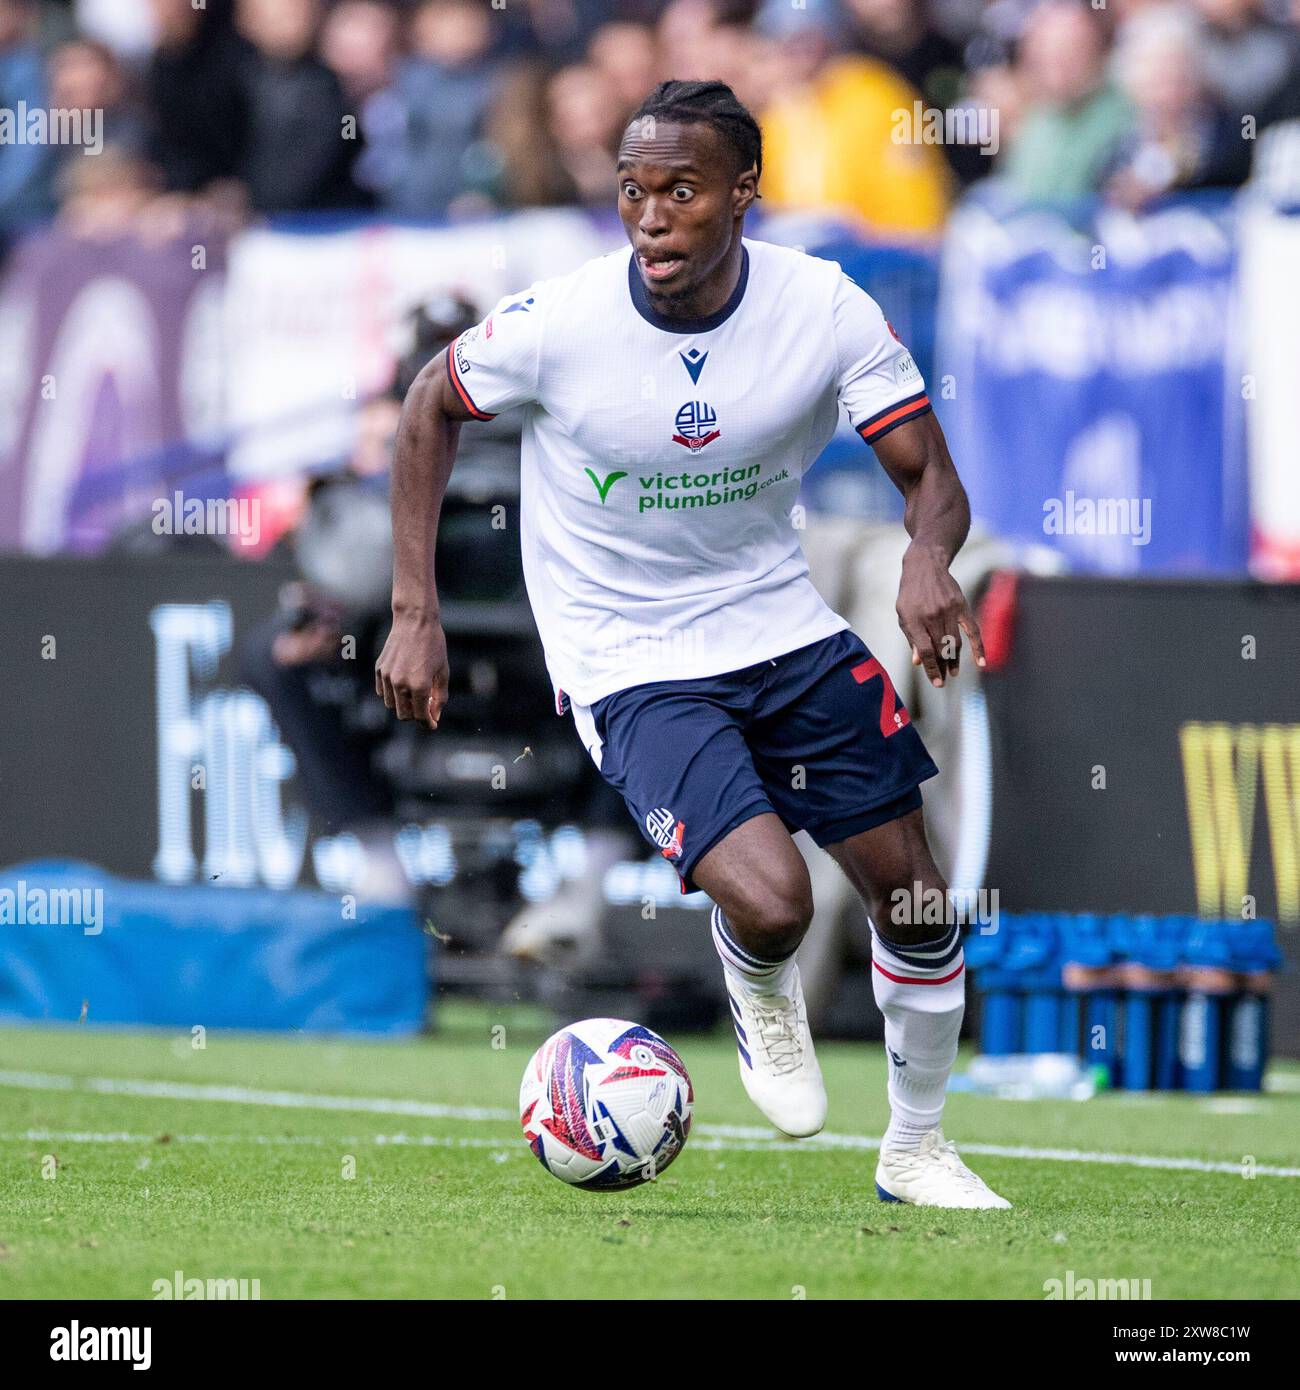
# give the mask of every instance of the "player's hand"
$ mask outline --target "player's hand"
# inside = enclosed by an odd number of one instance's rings
[[[962,632],[966,634],[979,667],[986,665],[981,635],[977,621],[959,586],[949,572],[946,560],[939,550],[912,545],[904,555],[900,589],[896,609],[900,626],[911,644],[913,665],[922,666],[934,687],[941,687],[947,677],[958,675]]]
[[[376,692],[401,720],[414,720],[430,729],[436,729],[448,694],[449,671],[445,635],[439,619],[413,614],[397,614],[376,666],[375,682]]]

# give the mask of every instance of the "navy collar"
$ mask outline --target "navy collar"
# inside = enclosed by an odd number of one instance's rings
[[[736,285],[727,301],[720,309],[705,317],[693,318],[670,317],[661,314],[651,304],[643,281],[637,270],[635,250],[629,257],[628,268],[629,289],[632,301],[639,314],[653,326],[664,331],[682,334],[697,334],[715,329],[725,322],[738,308],[745,293],[749,271],[749,250],[742,244],[742,256],[740,272]]]

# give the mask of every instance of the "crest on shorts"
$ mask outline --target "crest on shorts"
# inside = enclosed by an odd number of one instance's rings
[[[674,817],[667,808],[659,807],[646,814],[645,825],[648,835],[660,848],[665,858],[678,858],[682,854],[684,831],[684,821],[678,820],[674,823]]]

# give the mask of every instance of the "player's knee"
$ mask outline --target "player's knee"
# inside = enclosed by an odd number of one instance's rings
[[[812,920],[813,908],[810,886],[805,883],[791,882],[765,885],[764,890],[749,897],[743,905],[727,913],[728,921],[741,944],[759,956],[777,957],[788,953],[797,947],[806,933]]]
[[[953,920],[944,879],[940,876],[927,855],[924,862],[914,862],[897,876],[874,885],[871,897],[871,915],[877,930],[884,938],[903,944],[914,944],[941,936]]]
[[[877,931],[887,939],[911,945],[940,936],[951,919],[946,883],[933,859],[919,814],[891,823],[888,833],[875,838],[869,856],[854,865],[851,875],[865,902]]]

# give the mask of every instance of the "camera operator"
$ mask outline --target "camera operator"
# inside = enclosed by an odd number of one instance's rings
[[[426,363],[476,317],[473,304],[451,295],[411,314],[411,347],[398,364],[392,388],[361,405],[352,455],[339,467],[308,482],[302,518],[278,546],[289,550],[303,578],[283,587],[278,613],[250,633],[238,652],[242,678],[268,702],[282,735],[296,756],[300,789],[315,820],[325,833],[356,832],[366,852],[367,872],[384,896],[405,897],[407,885],[391,848],[395,809],[392,785],[376,768],[376,753],[392,732],[381,710],[376,717],[369,694],[372,662],[388,626],[391,561],[388,485],[394,439],[406,388]]]
[[[388,471],[401,402],[396,388],[367,402],[360,408],[356,443],[348,460],[337,471],[314,478],[307,486],[303,515],[296,529],[282,540],[304,577],[283,586],[278,612],[247,635],[237,652],[241,678],[267,702],[284,739],[295,754],[300,791],[320,829],[329,835],[351,830],[361,840],[366,856],[365,895],[404,901],[408,890],[392,850],[393,793],[374,768],[374,753],[388,732],[385,721],[369,719],[366,699],[370,664],[388,623],[386,592],[392,553],[383,536],[388,514]]]

